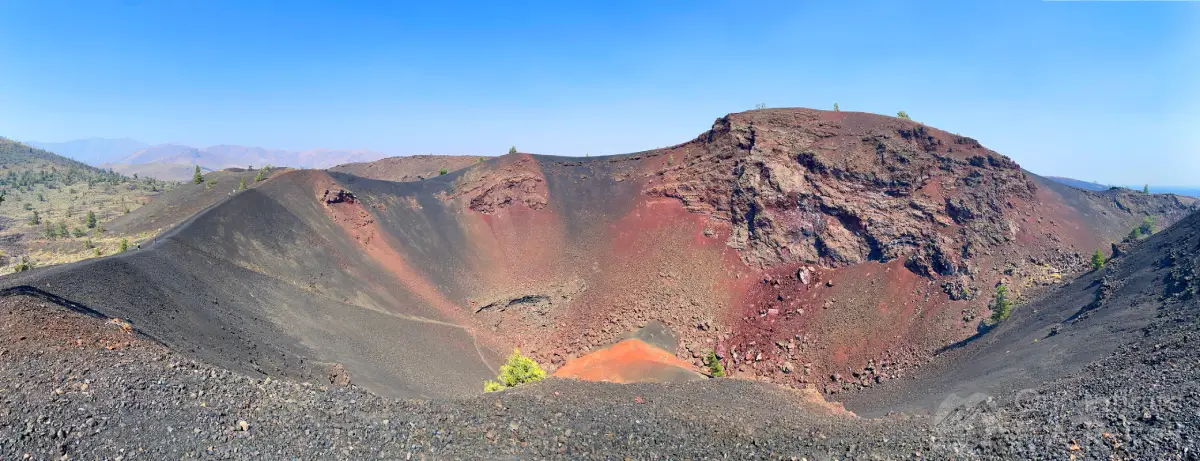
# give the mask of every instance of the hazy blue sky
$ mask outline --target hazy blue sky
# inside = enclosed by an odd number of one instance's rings
[[[879,1],[776,2],[608,1],[580,7],[574,2],[401,3],[196,1],[91,1],[11,0],[0,3],[0,135],[25,140],[56,141],[87,137],[130,137],[152,143],[175,142],[199,146],[223,143],[285,148],[370,148],[394,154],[429,153],[501,154],[514,144],[524,151],[570,155],[622,153],[684,142],[708,128],[716,117],[764,103],[771,107],[799,106],[890,113],[902,109],[927,124],[974,137],[1036,172],[1104,182],[1200,185],[1200,2]]]

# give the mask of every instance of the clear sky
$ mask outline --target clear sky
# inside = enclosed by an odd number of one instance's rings
[[[89,137],[130,137],[150,143],[174,142],[197,146],[226,143],[281,148],[366,148],[392,153],[503,154],[511,144],[530,152],[567,155],[623,153],[674,144],[695,137],[720,116],[764,103],[770,107],[797,106],[888,113],[904,110],[926,124],[974,137],[1036,172],[1121,184],[1200,185],[1200,2],[878,1],[702,1],[508,2],[407,2],[95,1],[9,0],[0,4],[0,135],[22,140],[59,141]]]

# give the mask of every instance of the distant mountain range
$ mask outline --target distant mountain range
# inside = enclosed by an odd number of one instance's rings
[[[127,138],[121,139],[92,138],[62,142],[29,142],[29,144],[97,167],[106,168],[128,175],[137,174],[165,180],[183,180],[190,179],[197,164],[203,170],[212,171],[235,167],[243,168],[266,165],[322,169],[346,163],[374,161],[387,156],[383,153],[366,150],[346,150],[314,149],[299,151],[230,145],[221,145],[199,148],[174,144],[151,145]]]
[[[95,166],[115,162],[139,150],[149,147],[149,144],[127,138],[116,139],[96,138],[90,138],[61,142],[41,142],[31,141],[26,144]]]
[[[1107,190],[1113,187],[1122,187],[1135,190],[1142,190],[1144,186],[1128,185],[1130,186],[1113,186],[1087,181],[1064,177],[1054,176],[1048,176],[1046,177],[1060,183],[1087,190],[1096,191],[1100,191]],[[1161,186],[1153,185],[1149,185],[1150,193],[1169,193],[1194,197],[1200,197],[1200,188],[1196,187]]]

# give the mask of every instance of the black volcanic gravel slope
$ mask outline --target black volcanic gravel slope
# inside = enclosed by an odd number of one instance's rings
[[[360,251],[321,214],[314,199],[294,181],[273,181],[218,204],[162,236],[149,247],[114,256],[41,269],[1,280],[1,287],[30,287],[130,322],[143,333],[192,358],[253,375],[307,379],[326,375],[334,364],[342,364],[357,383],[383,395],[413,397],[465,395],[477,393],[481,382],[495,374],[496,355],[477,345],[467,331],[447,321],[400,288],[372,277],[385,272]]]
[[[1049,382],[951,402],[926,415],[857,419],[816,411],[795,393],[761,383],[724,379],[678,384],[620,385],[553,380],[497,394],[422,401],[382,398],[356,387],[341,388],[283,380],[259,379],[191,360],[98,318],[63,310],[46,299],[11,293],[0,301],[0,458],[100,458],[149,459],[211,457],[230,459],[292,458],[320,459],[1072,459],[1195,459],[1200,433],[1200,355],[1196,354],[1200,253],[1200,216],[1194,216],[1139,245],[1095,277],[1106,289],[1100,303],[1080,313],[1083,323],[1065,324],[1052,338],[1078,339],[1099,329],[1084,322],[1093,319],[1121,320],[1117,312],[1152,305],[1153,313],[1114,350]],[[1042,329],[1027,305],[1010,322],[958,351],[980,348],[975,359],[986,361],[1028,338]],[[945,373],[932,372],[909,383],[910,393]],[[1068,288],[1062,298],[1085,296],[1087,291]],[[999,388],[1010,389],[1027,385],[1018,377]],[[883,386],[875,398],[888,391],[903,395],[904,389]],[[1026,356],[1011,361],[1033,363],[1039,358]],[[76,311],[101,315],[73,304]]]
[[[1173,275],[1181,272],[1193,275],[1200,244],[1200,214],[1194,214],[1176,225],[1138,244],[1128,253],[1109,261],[1104,269],[1094,271],[1027,304],[1015,306],[1012,317],[992,330],[952,346],[910,379],[885,383],[870,391],[849,398],[846,403],[851,410],[868,415],[892,411],[931,412],[946,402],[967,398],[973,394],[1000,395],[1030,388],[1048,380],[1085,373],[1085,368],[1126,346],[1146,341],[1147,331],[1174,313],[1195,312],[1197,299],[1164,294],[1173,280],[1189,277],[1189,283],[1196,283],[1196,277]],[[1173,288],[1186,293],[1188,288]]]

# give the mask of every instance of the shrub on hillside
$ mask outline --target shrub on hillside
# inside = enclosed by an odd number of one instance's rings
[[[30,270],[34,268],[34,263],[29,260],[27,256],[22,256],[19,263],[14,266],[14,272],[22,272]]]
[[[1002,284],[997,286],[991,305],[992,314],[990,319],[993,324],[998,323],[1008,318],[1011,313],[1011,301],[1007,296],[1007,287]]]
[[[509,356],[506,364],[500,367],[500,372],[496,380],[489,380],[484,383],[485,392],[493,392],[527,383],[539,381],[546,377],[546,372],[533,360],[520,354],[519,349],[514,349],[513,353]]]
[[[1156,220],[1154,217],[1147,216],[1143,220],[1138,229],[1143,236],[1149,236],[1153,234],[1156,230]]]
[[[1101,250],[1097,249],[1093,255],[1091,260],[1093,270],[1098,270],[1103,268],[1105,264],[1105,258]]]
[[[514,145],[509,149],[508,154],[515,154],[518,152]]]
[[[259,171],[259,173],[255,176],[254,181],[259,182],[266,180],[268,176],[267,173],[272,168],[269,164],[262,167]]]
[[[904,111],[902,110],[897,113],[897,117],[901,119],[907,120],[911,120],[910,116]]]
[[[201,184],[204,180],[199,166],[197,164],[194,169],[193,182],[195,184]]]
[[[705,366],[708,367],[711,376],[715,378],[724,377],[725,375],[725,369],[716,355],[714,351],[709,351],[707,355],[705,356],[704,361]]]
[[[448,174],[448,170],[445,168],[441,168],[439,171],[439,176]]]
[[[128,249],[129,243],[127,239],[126,238],[122,238],[120,242],[118,252],[122,253],[127,251]]]
[[[97,219],[95,213],[92,211],[88,211],[86,218],[86,227],[90,229],[95,228],[97,224]]]

